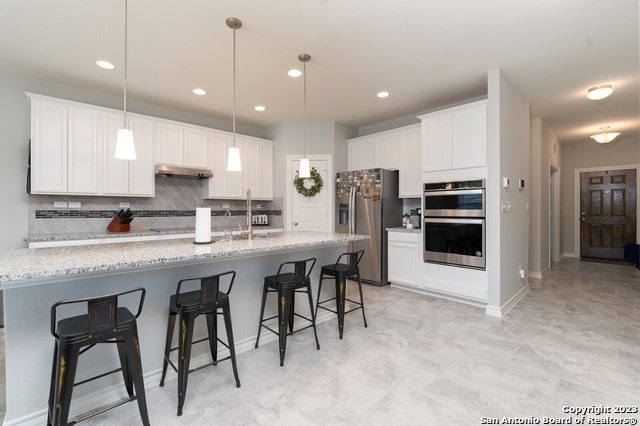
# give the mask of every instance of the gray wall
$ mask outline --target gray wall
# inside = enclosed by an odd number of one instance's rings
[[[28,196],[25,189],[27,169],[27,148],[30,135],[30,107],[24,92],[30,92],[116,109],[122,109],[122,97],[94,92],[26,77],[0,73],[0,128],[2,132],[0,143],[2,154],[0,158],[0,186],[4,208],[0,209],[0,220],[5,224],[0,242],[0,253],[25,246],[23,239],[28,234]],[[231,123],[226,121],[147,104],[139,103],[132,99],[128,104],[128,109],[133,112],[224,130],[231,130]],[[255,127],[238,125],[238,132],[259,137],[266,137],[265,129]]]
[[[581,143],[562,145],[562,206],[563,210],[562,217],[562,255],[568,257],[576,257],[579,248],[576,248],[574,243],[575,235],[574,228],[579,206],[575,207],[575,169],[596,168],[602,168],[614,166],[625,166],[629,165],[636,166],[640,163],[640,143],[638,137],[623,138],[608,144],[599,144],[592,141]]]

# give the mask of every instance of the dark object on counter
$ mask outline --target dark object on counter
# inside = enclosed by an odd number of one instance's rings
[[[640,269],[640,245],[636,243],[626,243],[624,246],[624,260],[628,262],[633,263],[637,269]]]
[[[129,232],[130,230],[130,224],[128,223],[125,224],[121,222],[123,221],[119,215],[114,215],[114,216],[111,221],[108,225],[107,227],[108,231],[113,232]]]
[[[317,350],[320,348],[316,327],[312,296],[310,274],[316,262],[316,258],[310,258],[305,260],[293,261],[283,263],[279,266],[277,274],[265,277],[264,282],[259,325],[255,348],[258,348],[261,331],[263,327],[279,336],[279,344],[280,366],[283,366],[286,349],[287,335],[294,333],[294,317],[296,316],[309,322],[311,324],[295,331],[296,332],[312,327],[314,332]],[[309,301],[310,319],[299,314],[295,313],[295,295],[299,292],[307,293]],[[268,293],[277,293],[278,314],[264,319],[265,304]],[[263,323],[278,318],[278,331],[274,330]],[[283,272],[283,269],[289,269],[293,266],[293,272]]]
[[[356,252],[349,252],[341,254],[338,258],[335,264],[322,266],[321,271],[316,308],[316,317],[317,315],[317,309],[320,308],[337,314],[338,318],[339,336],[341,340],[343,337],[344,315],[357,309],[361,309],[365,328],[367,327],[363,298],[362,285],[359,267],[359,264],[364,254],[364,249]],[[320,297],[322,286],[322,282],[326,274],[335,278],[335,297],[320,301]],[[360,302],[346,298],[346,287],[347,279],[355,279],[357,281],[360,297]],[[336,300],[336,311],[320,305],[333,300]],[[344,310],[346,301],[353,303],[356,307],[347,311]],[[345,256],[347,259],[347,263],[340,263]]]
[[[198,343],[208,340],[213,362],[198,368],[216,364],[220,361],[231,359],[236,385],[239,389],[240,385],[237,368],[229,302],[229,296],[236,274],[235,270],[211,276],[182,279],[178,282],[176,293],[170,297],[170,308],[166,339],[163,367],[160,386],[164,386],[164,381],[169,363],[178,374],[178,402],[177,415],[181,416],[186,394],[192,343]],[[192,341],[196,317],[202,314],[206,315],[208,332],[208,337],[194,342]],[[227,337],[226,344],[217,337],[217,315],[223,315]],[[200,289],[188,292],[181,292],[182,283],[200,281]],[[230,352],[230,356],[223,359],[217,359],[217,342],[222,343]],[[171,348],[176,319],[180,315],[178,347]],[[220,291],[220,277],[231,276],[226,292]],[[170,360],[170,352],[178,350],[178,368]]]
[[[141,418],[144,425],[150,425],[147,408],[136,321],[141,312],[146,292],[143,287],[117,293],[94,297],[61,301],[54,304],[51,309],[51,332],[55,340],[50,392],[48,403],[48,424],[53,426],[70,424],[87,419],[128,402],[137,400]],[[69,413],[74,386],[82,384],[118,372],[122,372],[128,397],[109,406],[72,421],[68,422]],[[75,383],[76,370],[79,356],[87,350],[100,343],[116,343],[120,360],[121,368]],[[57,309],[60,305],[79,304],[87,304],[87,314],[71,317],[56,321]],[[137,314],[133,314],[126,307],[118,307],[119,296],[140,292]]]
[[[122,210],[118,213],[118,216],[120,216],[121,224],[129,224],[133,219],[133,212],[128,208],[126,211]]]

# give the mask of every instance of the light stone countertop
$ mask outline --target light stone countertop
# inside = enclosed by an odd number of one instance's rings
[[[392,232],[415,233],[421,233],[421,228],[414,228],[410,229],[403,227],[393,227],[391,228],[386,228],[387,231]]]
[[[193,238],[136,242],[43,248],[19,249],[8,252],[0,256],[0,288],[11,288],[55,281],[75,280],[80,275],[103,275],[138,269],[147,269],[180,264],[209,262],[218,258],[266,254],[279,251],[298,250],[336,246],[352,241],[368,239],[368,235],[341,234],[303,231],[297,232],[284,232],[261,237],[256,237],[252,240],[217,241],[211,244],[201,245],[194,244]]]

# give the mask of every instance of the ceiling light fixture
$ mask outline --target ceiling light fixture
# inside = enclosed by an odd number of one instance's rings
[[[621,134],[618,132],[608,132],[608,129],[611,127],[607,125],[608,126],[602,126],[598,128],[603,132],[589,136],[597,142],[602,144],[611,142],[612,141],[618,136]]]
[[[379,91],[376,96],[380,98],[385,98],[389,96],[389,92],[385,91]]]
[[[612,85],[608,84],[604,84],[606,85],[601,85],[590,88],[587,92],[587,98],[593,100],[600,100],[605,98],[611,95],[613,91]]]
[[[127,0],[124,0],[124,55],[123,78],[123,90],[124,94],[123,113],[123,128],[119,129],[117,133],[116,144],[114,156],[116,159],[131,160],[135,160],[136,156],[133,132],[127,127],[127,87],[126,83],[127,73]]]
[[[196,95],[201,96],[202,96],[206,94],[206,91],[204,89],[198,88],[196,88],[191,91]]]
[[[111,70],[115,69],[115,65],[108,61],[104,60],[97,60],[96,63],[97,66],[104,69]]]
[[[297,78],[301,76],[302,76],[302,71],[298,69],[290,69],[287,74],[291,77]]]
[[[233,146],[228,148],[227,167],[227,171],[242,171],[241,165],[240,152],[238,147],[236,147],[236,30],[242,27],[242,23],[238,18],[231,17],[226,20],[227,26],[233,30],[233,119],[232,117],[233,125]]]
[[[261,105],[258,105],[254,107],[254,110],[260,112],[264,112],[266,109],[267,108]]]
[[[306,69],[306,65],[311,59],[310,55],[306,54],[302,54],[298,56],[299,61],[303,63],[303,83],[304,89],[303,93],[304,103],[304,140],[305,144],[304,153],[304,157],[300,161],[299,178],[311,178],[310,169],[310,165],[309,160],[307,157],[307,95],[306,76],[307,74]]]

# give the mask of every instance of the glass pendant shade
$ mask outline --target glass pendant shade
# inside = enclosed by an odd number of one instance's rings
[[[309,178],[311,177],[310,172],[310,163],[308,158],[303,158],[300,160],[299,171],[299,177],[302,178]]]
[[[229,147],[228,151],[227,164],[227,171],[242,171],[241,167],[240,152],[239,148],[234,146],[235,147]]]
[[[604,133],[600,133],[590,136],[593,139],[597,142],[602,144],[611,142],[612,141],[618,136],[621,134],[618,132],[602,132]]]
[[[133,133],[130,129],[124,128],[118,129],[117,135],[115,153],[114,157],[117,159],[128,160],[136,160],[136,155],[134,143]]]

